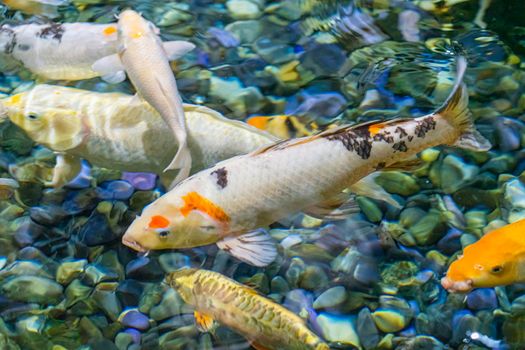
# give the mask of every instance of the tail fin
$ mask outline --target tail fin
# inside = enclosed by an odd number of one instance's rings
[[[170,164],[164,169],[164,173],[169,170],[180,169],[176,177],[172,183],[170,189],[174,187],[175,185],[189,176],[192,164],[192,159],[191,154],[186,142],[180,144],[177,153],[174,157]]]
[[[468,91],[463,81],[463,77],[467,66],[466,59],[460,55],[457,60],[457,74],[456,81],[452,93],[443,104],[436,112],[462,133],[459,139],[455,142],[454,146],[475,151],[488,151],[491,147],[490,142],[481,135],[475,128],[468,106]]]

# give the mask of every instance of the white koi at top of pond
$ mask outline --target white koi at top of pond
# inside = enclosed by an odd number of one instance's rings
[[[123,237],[123,244],[140,251],[155,249],[187,248],[216,243],[221,248],[240,259],[257,266],[264,266],[273,261],[277,253],[269,235],[258,230],[294,213],[334,199],[345,189],[374,171],[394,166],[427,148],[439,145],[448,145],[483,151],[490,148],[490,143],[475,130],[468,108],[468,94],[462,80],[466,67],[465,58],[458,58],[457,81],[451,94],[442,106],[433,113],[418,118],[375,122],[352,126],[344,126],[329,130],[313,136],[283,141],[248,154],[223,161],[210,169],[204,170],[187,179],[145,208],[140,216],[130,226]]]
[[[48,24],[25,24],[13,26],[6,24],[0,26],[0,57],[17,62],[42,79],[59,80],[77,80],[94,78],[100,75],[92,69],[93,63],[106,56],[116,53],[118,44],[117,39],[117,24],[67,23],[50,23]]]
[[[117,55],[113,55],[100,60],[93,65],[93,69],[101,72],[107,80],[117,82],[124,79],[126,73],[140,96],[156,109],[173,132],[179,144],[178,152],[165,170],[180,169],[176,179],[175,183],[187,177],[191,168],[191,154],[187,144],[187,133],[182,100],[178,91],[174,75],[169,63],[170,59],[176,59],[196,47],[191,43],[183,41],[177,41],[162,43],[158,35],[158,30],[152,23],[147,21],[137,12],[130,10],[126,10],[120,14],[118,22],[118,33],[120,49]]]

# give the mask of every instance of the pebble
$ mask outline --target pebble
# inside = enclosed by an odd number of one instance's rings
[[[361,342],[361,344],[365,350],[374,349],[376,348],[380,340],[380,335],[378,330],[374,322],[371,314],[369,309],[366,307],[360,310],[357,319],[357,333]]]
[[[135,309],[126,310],[119,316],[118,321],[124,326],[133,328],[144,331],[150,327],[149,318],[145,315]]]
[[[337,342],[349,346],[360,347],[360,343],[359,338],[355,329],[355,326],[351,316],[347,315],[338,315],[327,313],[322,313],[317,317],[317,321],[322,332],[323,338],[330,342]]]
[[[226,2],[226,6],[230,15],[237,20],[242,20],[255,19],[261,16],[262,13],[258,5],[254,2],[247,0],[229,0]]]
[[[157,176],[156,174],[140,172],[122,172],[122,179],[132,185],[134,189],[141,191],[149,191],[155,188],[156,180]]]
[[[406,317],[400,313],[394,310],[384,309],[378,309],[371,314],[372,318],[376,324],[377,328],[386,333],[392,333],[397,332],[403,329],[407,326],[408,322]]]
[[[50,279],[41,277],[24,275],[25,276],[14,276],[2,282],[1,287],[2,292],[8,297],[14,300],[26,302],[32,302],[42,304],[55,304],[62,298],[63,288],[61,285]]]
[[[319,309],[332,308],[336,307],[341,304],[345,301],[347,296],[346,293],[346,289],[342,286],[337,286],[329,289],[325,291],[320,295],[316,299],[313,304],[314,309]]]
[[[126,266],[126,275],[128,278],[137,279],[143,281],[156,281],[160,280],[164,277],[164,273],[157,259],[153,259],[146,257],[140,257],[136,259],[129,262]]]
[[[485,310],[483,309],[493,310],[497,308],[498,304],[496,294],[493,288],[480,288],[474,290],[467,294],[467,298],[466,302],[469,309],[474,310]]]
[[[98,197],[103,200],[125,200],[129,199],[132,195],[134,191],[134,187],[130,182],[121,180],[115,180],[101,183],[97,189]]]

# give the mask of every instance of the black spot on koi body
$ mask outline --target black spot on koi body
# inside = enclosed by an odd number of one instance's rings
[[[391,133],[387,131],[385,131],[381,133],[377,133],[373,138],[374,141],[384,141],[388,143],[392,143],[394,142],[394,138],[395,137],[391,136]]]
[[[64,28],[61,24],[57,23],[53,23],[48,26],[42,29],[39,34],[38,34],[40,38],[51,38],[59,41],[60,42],[64,33]]]
[[[417,124],[415,128],[414,132],[417,137],[423,138],[430,130],[434,130],[436,126],[436,122],[432,116],[428,117],[416,122]]]
[[[400,141],[396,143],[391,147],[395,150],[393,151],[406,152],[407,152],[408,148],[405,143],[405,141]]]
[[[290,118],[287,117],[285,120],[285,124],[288,130],[292,135],[296,133],[297,131],[296,127],[295,127]]]
[[[413,140],[414,136],[410,135],[409,137],[408,135],[408,141],[411,142]]]
[[[211,174],[217,176],[217,183],[221,188],[225,188],[227,186],[228,182],[227,175],[227,171],[225,167],[222,167],[212,172]]]
[[[395,131],[394,132],[399,134],[400,138],[402,138],[406,136],[408,136],[408,134],[405,130],[405,129],[399,126],[395,129]]]
[[[343,145],[348,151],[354,151],[363,159],[369,159],[372,147],[372,144],[369,132],[365,133],[361,131],[358,134],[359,128],[354,130],[349,130],[339,133],[327,136],[327,139],[331,141],[340,141]]]
[[[385,168],[386,164],[385,162],[381,162],[377,164],[375,168],[377,172],[378,171],[382,169]]]
[[[25,44],[19,44],[17,47],[18,50],[23,51],[28,51],[30,48],[30,46]]]
[[[1,26],[0,29],[0,34],[5,35],[8,37],[5,44],[3,49],[4,53],[8,54],[12,53],[17,43],[17,39],[16,34],[13,29],[10,28],[6,26]]]

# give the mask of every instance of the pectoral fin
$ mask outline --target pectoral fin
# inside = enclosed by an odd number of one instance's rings
[[[346,219],[349,214],[356,213],[360,211],[360,210],[351,193],[343,192],[338,195],[334,197],[319,203],[314,206],[308,208],[303,211],[306,214],[315,218],[321,219],[334,220],[342,220]]]
[[[198,311],[194,311],[194,316],[197,327],[199,331],[204,332],[209,332],[213,331],[216,327],[216,324],[212,316]]]
[[[183,56],[194,49],[196,47],[193,43],[185,41],[170,41],[168,42],[163,42],[163,47],[167,56],[169,61],[175,60]]]
[[[51,182],[45,182],[46,186],[58,188],[62,187],[74,179],[79,173],[81,169],[81,160],[77,157],[65,154],[57,154],[56,164],[53,170],[53,176]]]
[[[237,237],[228,237],[216,243],[218,247],[226,251],[233,256],[242,261],[255,266],[262,267],[266,266],[273,262],[277,256],[277,248],[272,238],[266,231],[259,229]]]
[[[397,208],[401,208],[401,206],[394,198],[391,194],[386,191],[379,185],[375,182],[375,178],[380,174],[377,172],[369,175],[362,179],[348,188],[352,193],[371,198],[376,200],[383,201]]]
[[[125,80],[126,76],[124,67],[118,55],[114,54],[109,56],[104,57],[96,61],[92,66],[93,70],[101,75],[102,79],[109,83],[114,84],[119,83]]]

